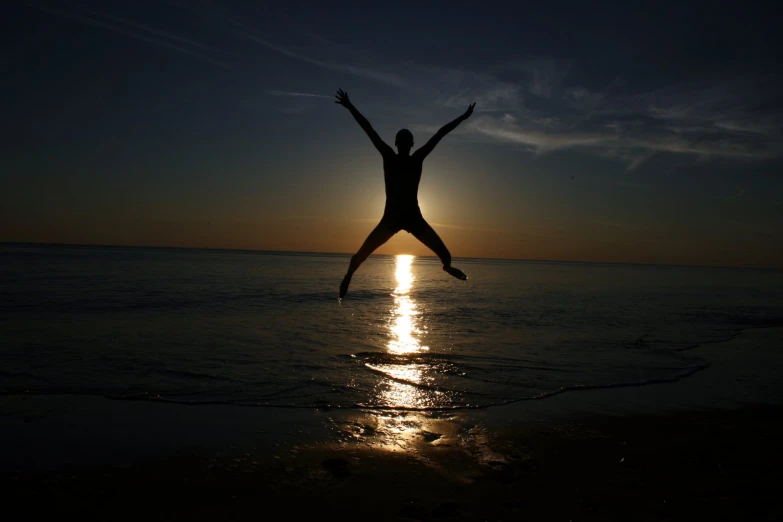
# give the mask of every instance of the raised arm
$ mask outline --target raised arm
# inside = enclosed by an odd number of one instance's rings
[[[394,154],[393,149],[383,141],[377,133],[372,127],[370,123],[354,106],[349,99],[348,93],[340,89],[337,91],[335,103],[341,104],[349,110],[357,122],[370,138],[373,144],[380,153],[384,156],[388,154]]]
[[[436,134],[422,147],[415,151],[415,155],[420,156],[422,160],[432,151],[442,138],[452,131],[463,121],[467,119],[472,115],[475,104],[475,102],[469,106],[465,113],[449,123],[440,128]]]

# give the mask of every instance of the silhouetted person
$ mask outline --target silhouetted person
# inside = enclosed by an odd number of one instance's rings
[[[414,142],[412,133],[406,129],[401,130],[396,134],[395,144],[398,149],[397,153],[382,140],[366,118],[360,114],[350,101],[347,92],[338,89],[335,103],[339,103],[348,109],[383,157],[386,203],[384,213],[380,222],[369,235],[356,254],[352,256],[348,270],[340,286],[339,295],[341,299],[345,296],[353,274],[372,252],[382,245],[400,230],[406,230],[434,252],[440,259],[446,272],[459,279],[464,280],[468,277],[461,271],[451,266],[451,255],[444,243],[423,217],[418,204],[417,193],[422,171],[423,161],[443,137],[453,130],[473,113],[475,103],[471,104],[464,114],[444,126],[422,147],[411,153]]]

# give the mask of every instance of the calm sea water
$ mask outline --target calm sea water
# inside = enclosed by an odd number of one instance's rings
[[[349,256],[284,253],[140,248],[0,245],[0,389],[5,393],[95,394],[114,398],[164,400],[187,403],[234,403],[254,406],[437,409],[485,406],[547,396],[564,389],[625,385],[681,378],[710,364],[687,349],[695,345],[727,339],[744,327],[783,324],[783,275],[782,271],[483,260],[455,260],[470,278],[466,283],[447,276],[434,258],[372,256],[355,275],[347,299],[339,304],[336,292]]]

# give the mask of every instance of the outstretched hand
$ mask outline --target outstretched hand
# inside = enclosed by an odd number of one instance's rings
[[[335,102],[347,108],[350,108],[352,104],[348,97],[348,93],[339,88],[335,97],[336,98]]]
[[[475,101],[474,103],[470,105],[466,111],[462,116],[463,119],[467,119],[472,115],[475,105]]]

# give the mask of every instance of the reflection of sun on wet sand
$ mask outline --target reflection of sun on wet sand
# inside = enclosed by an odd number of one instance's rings
[[[724,392],[749,397],[781,380],[759,382],[755,362],[742,363],[753,350],[766,360],[779,349],[781,333],[759,329],[724,344],[711,370],[674,384],[562,394],[542,401],[477,411],[426,412],[395,410],[332,410],[320,412],[210,406],[197,408],[81,397],[0,396],[6,416],[0,436],[28,442],[3,445],[8,462],[44,461],[51,471],[38,473],[7,470],[0,478],[8,511],[24,513],[34,520],[74,514],[81,520],[140,520],[144,519],[245,520],[276,510],[296,519],[322,517],[324,513],[381,520],[783,520],[783,508],[777,498],[783,485],[781,406],[739,405],[711,410]],[[47,436],[60,430],[72,434],[91,433],[103,443],[86,449],[113,450],[105,465],[62,464],[64,443],[51,444]],[[132,459],[130,450],[140,445],[148,452],[151,433],[160,440],[167,456]],[[597,414],[596,407],[611,408]]]
[[[415,356],[429,352],[429,347],[422,345],[421,338],[425,329],[421,327],[417,304],[410,294],[415,279],[411,270],[414,256],[397,255],[395,274],[397,285],[393,293],[394,302],[389,323],[390,340],[387,345],[387,354],[397,356],[391,364],[378,364],[366,363],[366,367],[385,376],[377,385],[378,391],[377,404],[391,408],[400,408],[400,411],[389,410],[376,412],[349,425],[348,430],[355,434],[372,434],[367,442],[377,449],[406,453],[421,459],[428,448],[452,446],[457,435],[457,424],[453,422],[455,415],[436,416],[429,412],[425,413],[405,410],[447,406],[445,394],[431,387],[435,383],[434,368]]]
[[[416,409],[422,409],[434,406],[433,402],[416,386],[425,385],[434,381],[433,377],[427,374],[428,365],[418,364],[393,365],[387,364],[374,365],[367,363],[367,367],[389,377],[380,384],[385,388],[380,394],[380,403],[392,407],[400,407]],[[434,395],[441,395],[441,392],[433,391]]]

